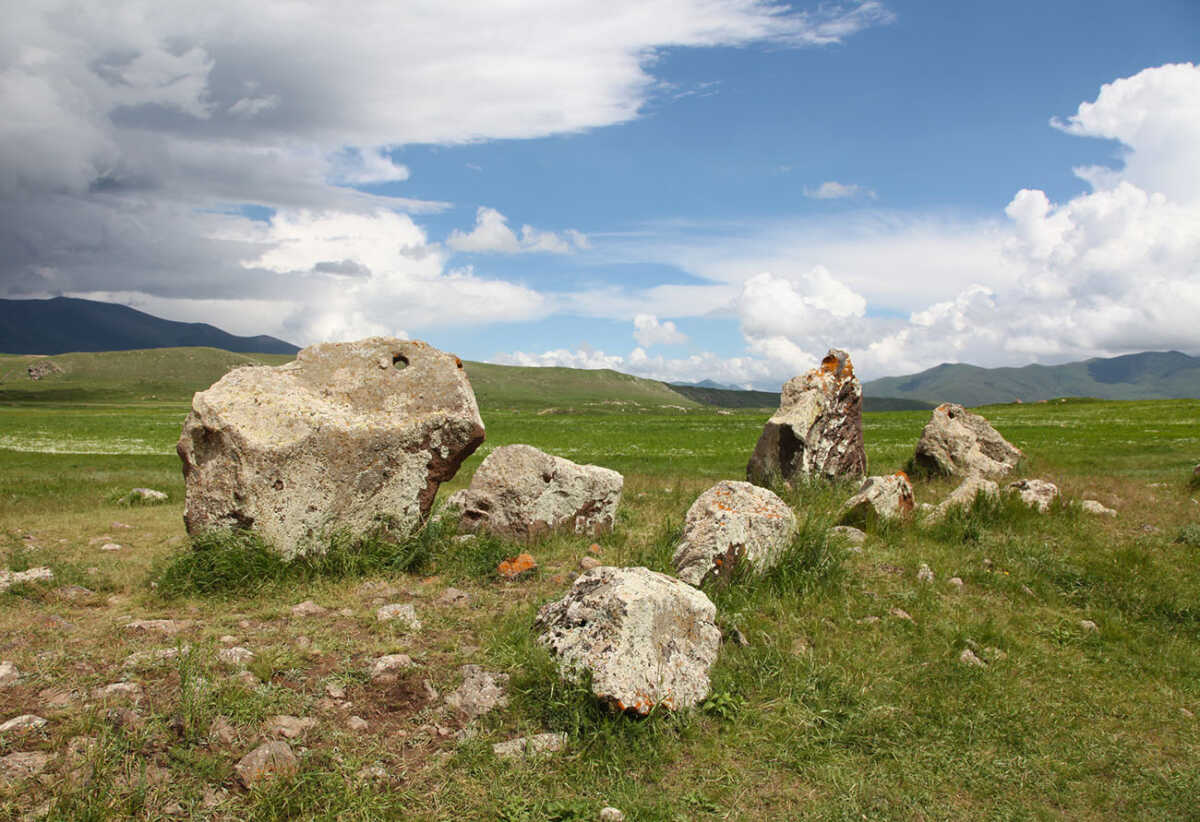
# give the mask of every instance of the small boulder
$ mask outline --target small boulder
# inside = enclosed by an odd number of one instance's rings
[[[327,614],[327,609],[311,600],[306,600],[291,607],[290,612],[292,616],[299,618],[321,616]]]
[[[467,664],[461,668],[464,678],[459,688],[445,696],[445,701],[448,706],[459,714],[465,721],[469,722],[499,707],[508,705],[508,697],[504,691],[509,679],[509,674],[490,672],[476,665]]]
[[[414,606],[410,603],[402,604],[391,604],[382,606],[376,610],[376,619],[380,622],[387,622],[396,621],[412,632],[421,630],[422,624],[416,614]]]
[[[747,466],[747,479],[753,483],[766,486],[778,480],[788,484],[795,478],[858,478],[866,474],[866,455],[863,442],[862,417],[862,387],[854,373],[851,359],[845,351],[831,348],[818,368],[788,381],[782,388],[780,407],[766,423]]]
[[[310,717],[299,717],[287,715],[277,715],[268,719],[266,726],[266,735],[271,736],[278,736],[290,739],[298,738],[317,725],[317,720]]]
[[[484,440],[484,427],[462,361],[422,342],[376,337],[355,342],[318,344],[300,351],[295,361],[275,367],[259,366],[235,368],[206,390],[196,394],[176,448],[183,463],[186,491],[185,523],[189,533],[232,527],[252,529],[288,558],[319,547],[322,535],[333,528],[364,532],[376,527],[383,516],[397,534],[411,533],[427,519],[440,483],[452,478],[460,465]]]
[[[509,579],[514,579],[537,568],[537,562],[529,553],[521,553],[514,557],[511,557],[500,562],[497,567],[497,573],[502,577]]]
[[[376,680],[383,680],[397,677],[397,672],[405,669],[412,668],[414,664],[411,658],[405,654],[389,654],[378,658],[374,662],[371,669],[371,679]]]
[[[1101,516],[1116,517],[1118,513],[1115,509],[1110,508],[1095,500],[1088,499],[1081,502],[1081,509],[1086,513]]]
[[[672,563],[680,579],[697,586],[714,576],[728,577],[742,562],[758,574],[776,565],[790,543],[796,528],[796,518],[789,506],[770,490],[744,482],[727,480],[718,483],[701,494],[687,512],[681,540],[674,553]]]
[[[850,526],[841,525],[832,527],[827,531],[828,537],[832,540],[838,540],[848,545],[854,551],[861,551],[866,539],[866,533],[860,529]]]
[[[917,444],[913,460],[914,468],[932,475],[987,476],[1002,476],[1010,472],[1024,454],[1000,435],[984,417],[967,411],[960,404],[944,403],[935,409]]]
[[[616,471],[592,465],[579,465],[563,458],[551,455],[529,445],[517,444],[497,448],[485,458],[473,476],[469,487],[452,495],[446,505],[461,509],[460,531],[487,531],[510,539],[529,540],[556,529],[567,528],[577,534],[596,534],[611,530],[623,488],[623,476]]]
[[[979,476],[971,476],[967,478],[926,516],[926,521],[932,523],[938,522],[945,518],[952,508],[969,509],[979,495],[994,497],[999,494],[999,487],[997,483]]]
[[[545,756],[562,750],[566,747],[567,737],[565,733],[545,733],[526,737],[521,737],[493,745],[493,752],[500,759],[512,759],[531,758]]]
[[[888,476],[869,476],[863,483],[858,492],[843,504],[838,520],[840,524],[865,525],[879,519],[897,519],[909,516],[914,509],[914,498],[912,486],[907,477],[902,471]]]
[[[1008,490],[1018,494],[1023,503],[1030,507],[1035,509],[1042,513],[1046,512],[1059,495],[1059,489],[1052,483],[1038,479],[1022,479],[1008,485]]]
[[[722,634],[715,623],[715,607],[703,592],[679,580],[640,567],[622,568],[604,566],[581,574],[563,599],[542,606],[535,621],[538,642],[556,657],[562,676],[575,682],[589,673],[592,692],[610,706],[644,715],[657,705],[670,709],[697,706],[708,694],[710,686],[708,673],[717,656]]]
[[[262,744],[244,756],[235,766],[234,770],[239,780],[247,789],[265,780],[281,776],[293,776],[299,771],[299,762],[289,745],[280,739]]]
[[[54,577],[53,571],[47,567],[37,567],[18,572],[0,569],[0,592],[6,591],[14,585],[38,582],[51,581]]]
[[[120,504],[128,505],[143,504],[161,504],[169,501],[169,497],[167,493],[154,489],[141,487],[143,488],[135,488],[118,500]]]
[[[40,751],[30,751],[28,752],[14,752],[0,758],[0,786],[17,783],[23,780],[36,777],[46,770],[53,758],[52,754]]]
[[[600,822],[625,822],[625,814],[620,810],[614,807],[608,806],[600,810],[599,817]]]
[[[39,716],[31,714],[23,714],[8,720],[0,725],[0,733],[18,733],[41,729],[48,724],[48,720]]]
[[[578,568],[582,571],[590,570],[601,566],[602,564],[600,560],[593,556],[589,555],[582,556],[578,563]]]

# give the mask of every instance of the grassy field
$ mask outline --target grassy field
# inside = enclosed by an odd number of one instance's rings
[[[324,562],[281,568],[242,545],[222,567],[197,563],[182,530],[182,479],[173,449],[187,405],[169,391],[112,389],[101,380],[70,395],[0,394],[0,568],[52,567],[56,581],[18,586],[0,596],[0,653],[25,675],[0,693],[0,722],[30,712],[51,720],[41,731],[0,735],[0,755],[43,750],[55,756],[40,778],[0,784],[0,819],[595,819],[603,805],[619,806],[629,819],[1198,819],[1200,738],[1200,491],[1189,480],[1200,453],[1200,401],[1058,402],[981,409],[1028,457],[1018,473],[1058,482],[1067,501],[1044,516],[1010,505],[984,505],[937,525],[884,526],[870,533],[861,554],[826,539],[837,507],[853,488],[819,485],[786,495],[804,525],[783,565],[767,576],[711,591],[723,628],[740,630],[750,644],[725,643],[713,674],[713,694],[701,709],[640,720],[606,714],[583,692],[563,685],[533,641],[531,623],[538,606],[566,592],[592,540],[561,534],[528,547],[540,563],[534,577],[510,583],[495,577],[495,562],[522,549],[491,539],[456,543],[449,522],[431,527],[402,551],[341,541]],[[666,398],[639,384],[632,397],[615,383],[547,395],[526,384],[495,385],[472,364],[489,439],[440,496],[463,486],[488,449],[517,441],[620,470],[627,479],[616,530],[597,542],[602,562],[666,570],[687,507],[714,480],[741,477],[767,411],[723,413]],[[247,791],[235,786],[232,765],[264,738],[264,722],[282,713],[318,720],[293,746],[301,755],[299,775]],[[510,674],[509,704],[465,730],[439,698],[458,687],[468,662]],[[908,459],[928,412],[869,414],[864,422],[872,474],[891,472]],[[491,743],[545,730],[568,733],[567,749],[543,761],[497,761]],[[406,653],[416,662],[410,674],[385,687],[367,677],[370,661],[384,653]],[[384,602],[412,602],[424,626],[414,632],[376,621],[374,611]],[[169,637],[127,631],[130,619],[185,619],[182,633]],[[165,505],[126,507],[118,501],[133,486],[159,487],[171,496]],[[142,687],[137,703],[92,695],[92,689],[127,679]],[[216,652],[233,643],[255,653],[245,672],[220,662]],[[1116,519],[1089,517],[1076,502],[1091,497],[1119,510]],[[945,480],[917,485],[918,501],[936,502],[953,487]],[[290,607],[310,598],[329,610],[319,617],[295,617]],[[178,648],[179,656],[126,663],[132,653]],[[465,607],[439,600],[451,584],[471,595]],[[214,739],[209,730],[216,716],[227,718],[233,736]],[[966,648],[987,664],[978,668],[959,661]],[[933,569],[933,583],[916,579],[921,563]],[[367,720],[366,731],[350,730],[351,714]]]

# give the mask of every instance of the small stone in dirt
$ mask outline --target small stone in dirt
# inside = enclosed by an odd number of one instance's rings
[[[118,682],[101,687],[97,687],[91,691],[92,699],[99,700],[123,698],[139,701],[144,695],[142,687],[138,683],[132,682]]]
[[[263,780],[279,776],[291,776],[298,772],[299,762],[289,745],[285,742],[278,740],[265,743],[244,756],[235,766],[235,771],[238,778],[245,787],[249,788]]]
[[[44,706],[53,709],[57,709],[69,707],[73,703],[74,699],[71,693],[67,691],[55,688],[46,688],[39,692],[38,696]]]
[[[52,580],[54,576],[53,571],[47,567],[36,567],[24,571],[14,572],[4,569],[0,569],[0,592],[6,591],[14,585],[25,583]]]
[[[458,606],[469,604],[470,600],[470,594],[454,587],[447,587],[439,597],[438,601],[442,604]]]
[[[123,546],[119,544],[110,542],[101,545],[99,550],[109,552],[113,552],[122,550]]]
[[[237,732],[226,717],[218,714],[211,722],[209,732],[209,739],[221,745],[232,745],[237,739]]]
[[[1088,632],[1098,632],[1098,625],[1093,621],[1089,620],[1081,620],[1079,624],[1081,629]]]
[[[390,675],[394,676],[397,671],[413,667],[413,660],[407,654],[389,654],[376,659],[371,670],[371,678],[377,680]]]
[[[981,659],[969,648],[964,648],[959,657],[960,662],[975,667],[985,667],[986,663]]]
[[[889,610],[889,614],[894,617],[916,623],[912,616],[902,609],[897,607]]]
[[[599,815],[600,822],[624,822],[626,818],[622,811],[614,807],[609,806],[601,809]]]
[[[220,650],[217,655],[218,659],[222,664],[233,667],[245,666],[255,658],[255,654],[247,648],[240,646],[235,646]]]
[[[595,556],[586,555],[581,557],[578,563],[579,570],[585,571],[600,567],[602,563]]]
[[[48,720],[32,714],[24,714],[8,720],[0,725],[0,733],[15,732],[21,732],[43,728],[48,724]]]
[[[1081,501],[1081,508],[1086,513],[1103,516],[1116,517],[1118,513],[1115,509],[1109,508],[1098,501],[1089,499]]]
[[[291,607],[290,612],[293,617],[303,617],[320,616],[327,613],[327,609],[309,599]]]
[[[21,780],[35,777],[42,773],[48,766],[53,757],[51,754],[39,751],[16,752],[0,757],[0,785],[17,782]]]
[[[369,728],[369,723],[364,719],[356,715],[351,715],[347,721],[347,726],[349,730],[359,733],[366,732]]]
[[[961,578],[957,577],[953,577],[946,581],[953,587],[957,589],[962,589],[964,586],[964,582]]]
[[[521,737],[493,745],[493,751],[496,756],[503,759],[512,759],[541,756],[562,750],[566,745],[567,737],[565,733],[545,733],[527,737]]]
[[[137,631],[151,633],[157,633],[169,636],[175,635],[191,626],[192,622],[184,620],[159,619],[151,620],[135,620],[126,624],[124,628],[129,631]]]
[[[0,662],[0,687],[8,687],[16,683],[20,677],[20,673],[15,664],[9,661]]]
[[[345,689],[339,684],[331,682],[325,684],[325,692],[329,698],[340,700],[345,699],[346,695]]]
[[[280,736],[290,739],[295,739],[317,725],[317,720],[309,717],[302,718],[288,715],[279,715],[268,718],[266,733],[270,736]]]
[[[857,624],[873,624],[879,622],[879,618],[876,616],[870,615],[857,620]]]
[[[499,563],[497,569],[497,573],[501,576],[510,579],[514,579],[527,572],[530,572],[538,567],[535,559],[529,553],[521,553],[514,557],[509,558]]]
[[[414,606],[410,603],[384,605],[376,610],[376,621],[383,622],[397,621],[410,631],[419,631],[423,625],[416,614]]]
[[[917,579],[922,582],[931,583],[934,581],[934,575],[930,567],[926,564],[922,563],[919,568],[917,574]]]
[[[490,672],[476,665],[469,665],[461,667],[464,678],[461,686],[445,698],[446,704],[469,722],[485,714],[498,707],[503,707],[509,704],[505,689],[509,679],[508,674]]]

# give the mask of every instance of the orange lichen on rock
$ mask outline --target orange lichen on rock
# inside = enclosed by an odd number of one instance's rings
[[[509,558],[498,564],[497,573],[501,576],[510,579],[515,578],[538,567],[534,558],[529,553],[522,553],[514,557]]]

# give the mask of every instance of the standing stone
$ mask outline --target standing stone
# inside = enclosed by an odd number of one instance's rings
[[[700,495],[687,512],[682,538],[671,560],[679,578],[696,586],[712,576],[728,576],[743,561],[759,574],[776,565],[790,543],[796,528],[796,518],[789,506],[770,490],[745,482],[725,480],[715,485]]]
[[[779,479],[790,485],[794,477],[857,478],[866,474],[866,454],[864,450],[861,413],[862,390],[847,352],[832,348],[816,369],[790,380],[782,387],[780,408],[767,422],[747,466],[747,478],[753,483],[764,486]]]
[[[944,403],[934,409],[930,422],[925,427],[917,444],[913,460],[913,468],[930,475],[989,476],[1002,476],[1012,470],[1023,456],[1022,452],[1002,437],[984,417],[967,411],[960,404]]]
[[[376,337],[350,343],[324,343],[301,350],[295,361],[276,367],[259,366],[234,369],[206,391],[197,393],[177,446],[186,482],[185,523],[190,534],[222,527],[251,528],[287,557],[310,551],[324,532],[335,527],[362,533],[384,516],[401,532],[411,532],[426,519],[440,483],[449,479],[484,439],[484,428],[462,361],[422,342]]]
[[[527,540],[561,527],[571,529],[578,534],[595,534],[611,530],[623,488],[623,476],[616,471],[592,465],[579,465],[566,459],[548,454],[530,445],[517,444],[498,448],[487,456],[476,471],[468,488],[451,495],[446,504],[462,510],[460,529],[466,531],[485,530],[504,537]]]
[[[717,655],[722,634],[715,624],[715,606],[703,592],[679,580],[641,567],[619,568],[604,566],[581,574],[563,599],[543,605],[536,619],[537,641],[557,658],[559,670],[567,680],[578,681],[589,674],[592,692],[602,701],[619,710],[645,715],[657,705],[672,709],[695,706],[709,694],[710,685],[708,673]]]
[[[906,517],[914,510],[914,498],[912,486],[904,472],[897,472],[893,475],[868,477],[863,483],[858,492],[843,504],[839,517],[839,524],[864,525],[879,519],[894,519]]]

